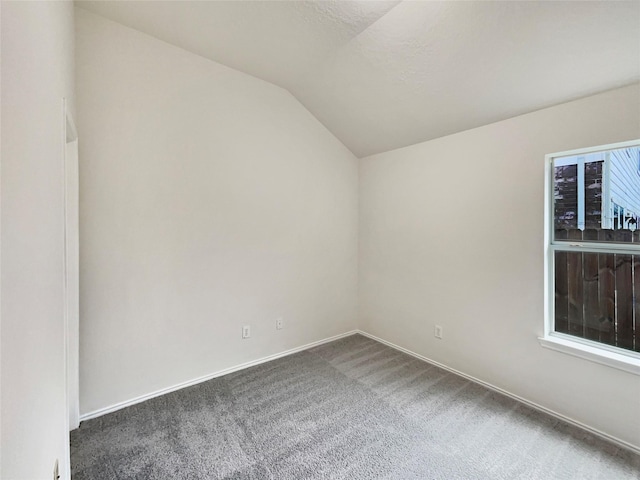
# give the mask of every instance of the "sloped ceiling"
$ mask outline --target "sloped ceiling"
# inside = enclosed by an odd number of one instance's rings
[[[338,138],[359,157],[417,143],[640,81],[640,1],[375,1],[78,1],[78,6],[205,57],[288,89]]]

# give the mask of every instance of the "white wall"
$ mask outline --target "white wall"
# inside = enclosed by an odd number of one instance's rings
[[[424,143],[362,159],[360,163],[360,244],[359,293],[361,327],[366,331],[553,410],[640,448],[640,377],[540,347],[537,337],[543,334],[543,218],[544,154],[640,138],[640,87],[631,86]],[[444,340],[434,339],[434,324],[444,326]]]
[[[2,2],[1,35],[2,72],[1,77],[1,156],[1,257],[1,308],[2,460],[0,477],[7,480],[52,478],[55,459],[59,457],[63,476],[69,472],[65,457],[68,440],[66,425],[63,301],[63,161],[64,141],[62,97],[70,98],[73,108],[73,49],[74,35],[72,2]]]
[[[78,126],[80,142],[81,333],[81,410],[84,414],[226,368],[354,329],[357,321],[357,159],[285,90],[210,61],[79,9],[76,13]],[[252,325],[252,339],[241,340],[241,326]],[[275,318],[284,316],[285,329],[275,331]]]

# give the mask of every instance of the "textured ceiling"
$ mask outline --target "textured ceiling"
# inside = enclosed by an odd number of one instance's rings
[[[368,1],[77,1],[81,7],[185,49],[288,89],[340,140],[359,157],[421,142],[631,83],[640,81],[640,1],[595,1]]]

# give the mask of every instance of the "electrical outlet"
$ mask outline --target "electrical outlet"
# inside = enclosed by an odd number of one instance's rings
[[[251,329],[249,325],[245,325],[247,326],[243,326],[242,331],[242,338],[245,339],[250,338],[251,334]]]
[[[443,337],[443,327],[439,325],[435,325],[434,334],[435,337],[439,339],[442,339]]]
[[[279,329],[283,329],[284,325],[284,319],[281,317],[280,317],[276,319],[276,329],[281,330]]]

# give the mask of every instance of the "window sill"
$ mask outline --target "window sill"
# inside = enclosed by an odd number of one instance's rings
[[[585,359],[597,363],[619,369],[636,375],[640,375],[640,359],[630,356],[613,352],[578,342],[567,339],[563,337],[550,335],[546,337],[539,337],[539,342],[543,347]]]

